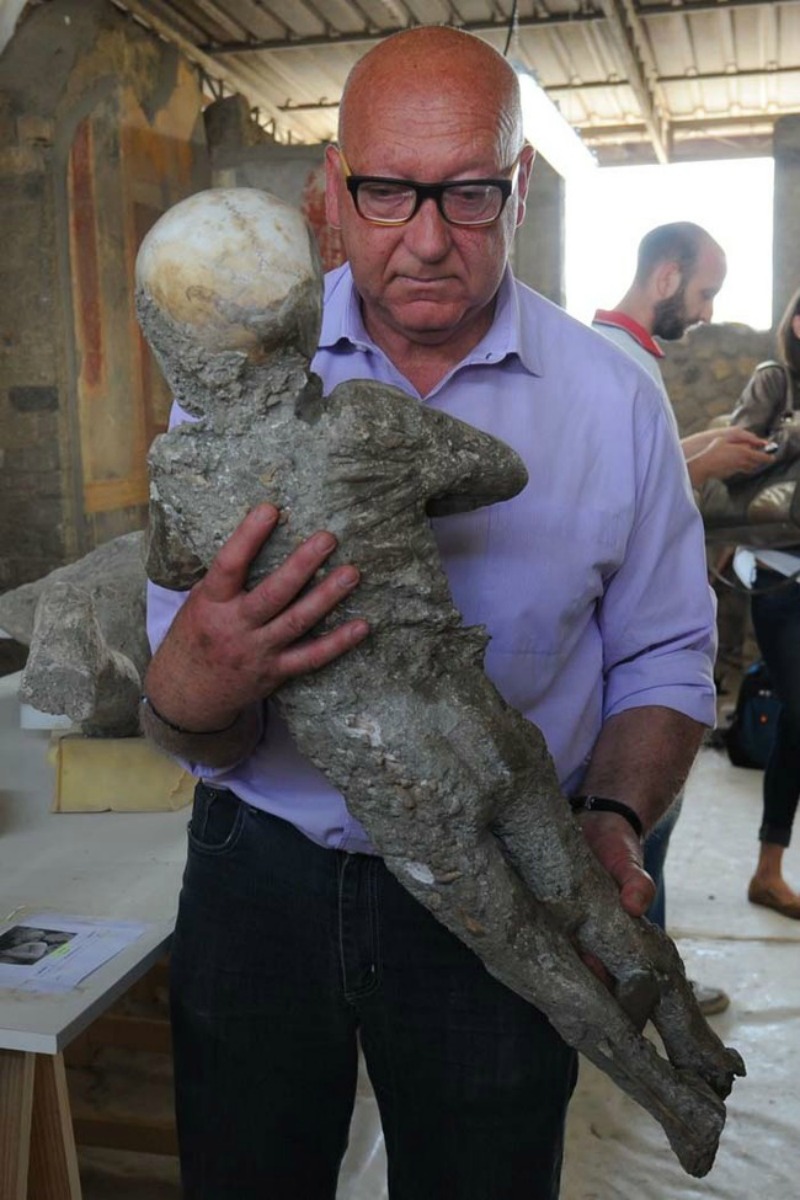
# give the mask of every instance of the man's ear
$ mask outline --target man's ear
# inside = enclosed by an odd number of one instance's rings
[[[339,149],[330,143],[326,148],[325,155],[325,163],[326,181],[325,196],[326,218],[329,225],[337,230],[341,227],[340,210],[341,167]]]
[[[670,299],[680,289],[682,282],[682,276],[679,264],[675,261],[668,260],[658,264],[654,272],[653,281],[658,300]]]
[[[535,155],[535,149],[527,142],[520,155],[520,165],[517,189],[518,194],[517,198],[516,227],[522,224],[526,210],[526,201]]]

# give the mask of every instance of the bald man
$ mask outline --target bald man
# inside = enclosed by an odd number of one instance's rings
[[[515,230],[523,218],[534,154],[523,135],[517,79],[507,62],[482,40],[452,28],[417,27],[379,43],[354,66],[342,98],[338,144],[326,153],[328,216],[342,236],[348,262],[326,278],[323,326],[314,364],[327,394],[342,380],[382,381],[509,442],[525,461],[531,482],[513,501],[433,522],[441,559],[463,619],[488,629],[487,673],[505,698],[544,732],[565,794],[587,796],[580,819],[587,842],[616,881],[624,909],[639,916],[654,897],[637,830],[652,828],[678,792],[714,712],[712,603],[706,580],[701,525],[687,485],[680,450],[658,388],[611,345],[515,280],[507,264]],[[558,1196],[566,1112],[577,1071],[576,1057],[537,1010],[490,977],[480,961],[394,880],[340,796],[295,748],[269,698],[283,681],[323,665],[370,637],[358,615],[358,562],[318,577],[335,543],[324,531],[302,545],[248,597],[242,590],[249,563],[279,519],[269,506],[251,512],[188,598],[151,589],[148,623],[155,652],[146,682],[148,733],[178,753],[184,735],[198,783],[172,960],[172,1003],[178,1124],[184,1187],[188,1200],[333,1200],[353,1109],[360,1044],[381,1111],[391,1200],[553,1200]],[[344,601],[342,623],[320,639],[303,636]]]

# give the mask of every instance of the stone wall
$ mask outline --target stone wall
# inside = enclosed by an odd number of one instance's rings
[[[147,495],[145,451],[155,432],[164,426],[169,397],[136,325],[133,309],[133,264],[140,239],[165,208],[204,185],[208,178],[200,87],[194,70],[171,48],[104,0],[55,0],[45,5],[29,5],[0,57],[0,227],[4,246],[0,262],[0,591],[39,577],[116,535],[143,525]]]
[[[344,255],[339,232],[328,224],[325,215],[325,179],[324,146],[319,144],[282,146],[268,140],[252,143],[237,137],[233,122],[226,122],[223,139],[219,138],[220,129],[213,111],[220,105],[229,104],[235,98],[229,98],[207,108],[206,115],[214,187],[253,187],[266,190],[300,209],[315,235],[324,270],[330,270],[342,264]]]
[[[692,328],[680,342],[661,343],[666,354],[662,367],[665,384],[683,436],[705,429],[716,419],[732,411],[756,363],[775,356],[774,337],[771,332],[756,331],[742,324],[713,324]]]
[[[755,365],[775,355],[774,335],[769,331],[757,331],[740,324],[714,324],[691,329],[680,342],[662,344],[667,356],[662,364],[665,383],[677,418],[680,431],[684,436],[703,429],[732,411]],[[709,550],[709,564],[717,600],[718,653],[715,673],[722,706],[733,706],[741,669],[759,656],[753,639],[748,595],[737,587],[728,567],[729,549],[716,547]],[[722,574],[731,582],[724,584],[715,572]]]

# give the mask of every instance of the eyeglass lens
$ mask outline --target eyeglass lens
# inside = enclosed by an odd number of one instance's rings
[[[469,185],[465,184],[442,185],[430,191],[435,197],[440,210],[447,220],[460,224],[478,224],[492,221],[498,217],[504,205],[503,189],[494,184]],[[412,218],[423,197],[419,196],[416,188],[399,183],[367,181],[358,185],[356,198],[359,211],[364,218],[380,222],[400,223]]]

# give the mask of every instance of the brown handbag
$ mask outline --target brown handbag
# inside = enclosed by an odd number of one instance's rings
[[[752,418],[746,424],[761,436],[768,437],[779,445],[772,462],[754,473],[737,475],[725,480],[709,479],[700,491],[698,504],[704,523],[706,540],[711,543],[740,543],[757,549],[800,544],[800,421],[794,407],[795,379],[789,370],[776,362],[759,363],[731,419],[731,423],[745,423],[736,419],[749,412]],[[758,373],[768,368],[782,370],[785,382],[783,401],[774,404],[775,396],[766,410],[763,402],[751,403],[753,396],[759,396]]]

